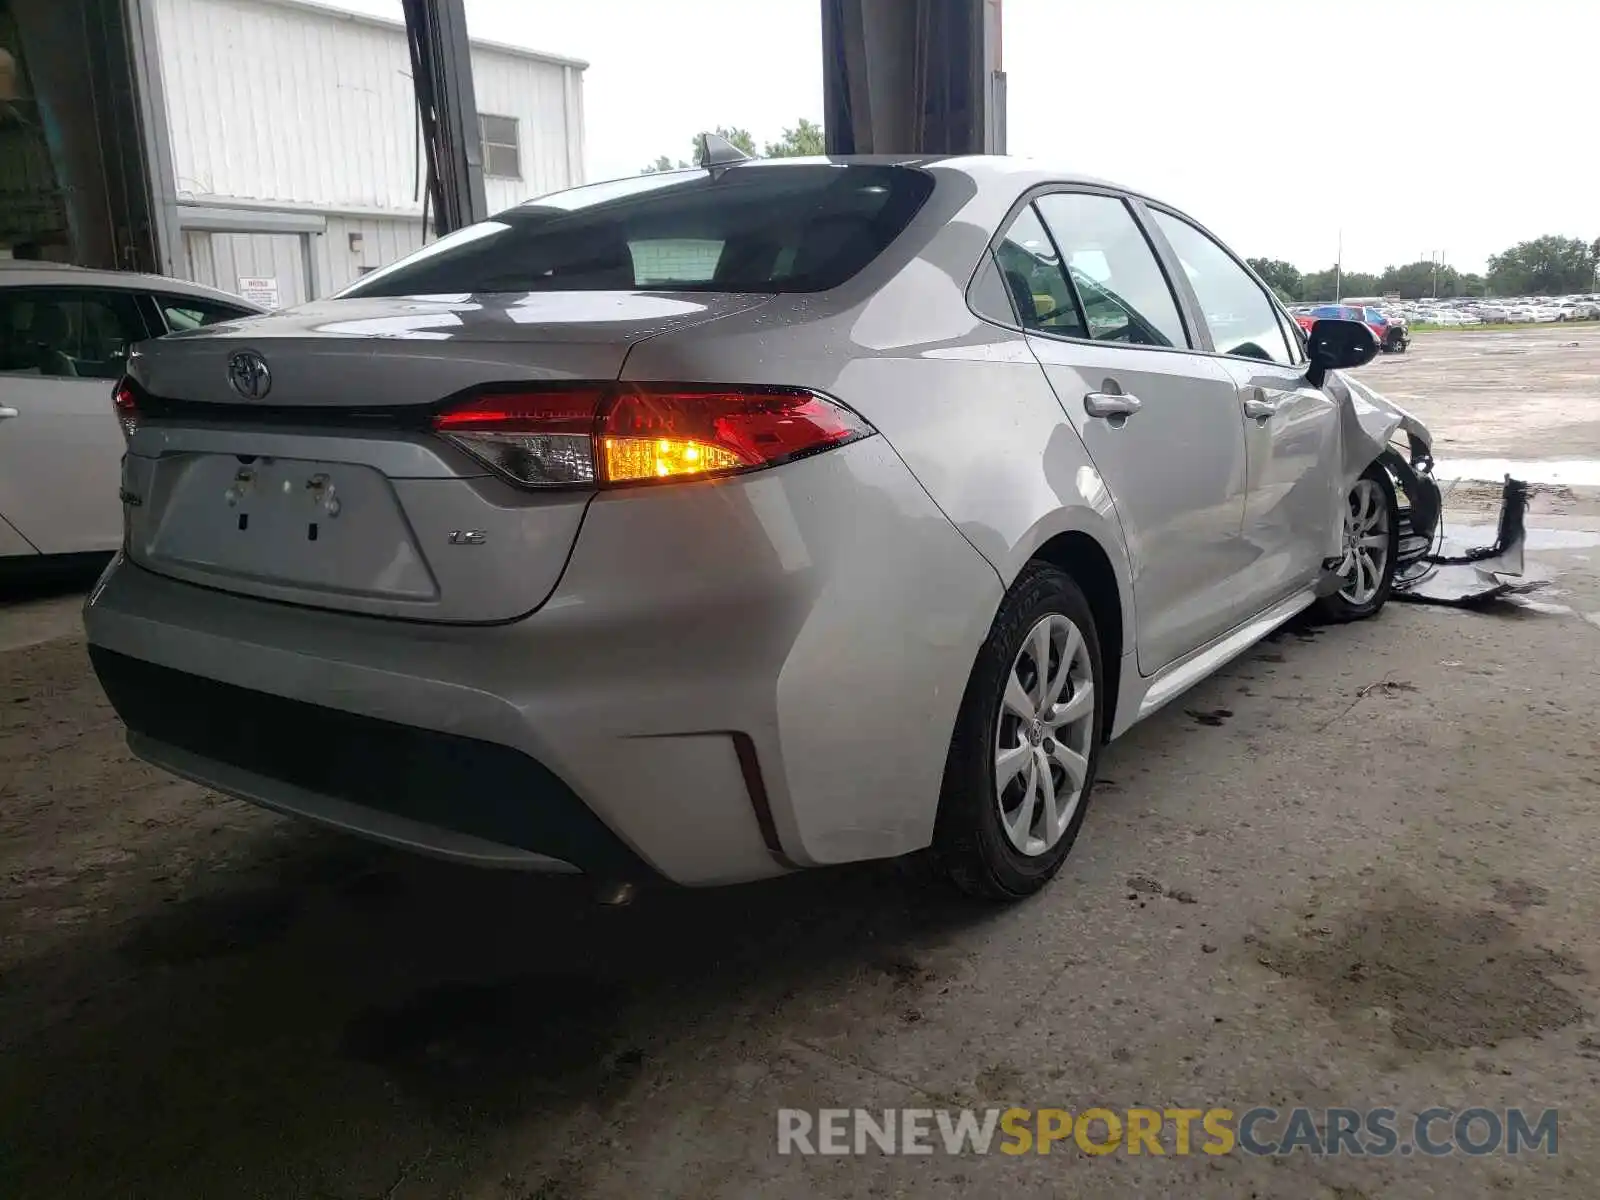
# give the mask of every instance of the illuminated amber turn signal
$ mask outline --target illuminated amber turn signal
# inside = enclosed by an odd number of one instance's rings
[[[607,437],[603,441],[604,477],[608,482],[635,481],[656,478],[684,477],[740,468],[749,464],[736,453],[723,447],[688,439]]]

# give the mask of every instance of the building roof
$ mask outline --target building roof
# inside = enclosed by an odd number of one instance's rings
[[[385,29],[403,31],[405,27],[404,21],[349,10],[321,0],[257,0],[257,2],[283,8],[296,9],[322,16]],[[587,69],[590,64],[584,60],[476,37],[469,37],[472,48],[492,51],[528,60],[569,67],[579,70]]]

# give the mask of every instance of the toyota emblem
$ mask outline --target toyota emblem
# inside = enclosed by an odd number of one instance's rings
[[[228,368],[229,381],[236,392],[246,399],[260,399],[266,396],[271,388],[271,374],[265,359],[255,351],[245,350],[234,353],[229,359]]]

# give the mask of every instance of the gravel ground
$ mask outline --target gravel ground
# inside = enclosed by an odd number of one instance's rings
[[[1600,504],[1570,487],[1536,495],[1532,560],[1550,581],[1533,601],[1474,613],[1400,605],[1359,627],[1285,630],[1109,748],[1083,836],[1062,878],[1015,909],[975,908],[890,865],[838,870],[721,892],[648,896],[627,909],[599,909],[572,883],[466,871],[371,848],[224,800],[135,763],[87,666],[69,595],[16,601],[0,610],[0,1194],[9,1197],[740,1197],[1016,1195],[1251,1197],[1593,1196],[1600,1160],[1594,1099],[1600,1092],[1600,888],[1590,850],[1600,839],[1599,671]],[[780,1157],[774,1151],[778,1107],[1064,1107],[1560,1108],[1559,1153],[1515,1157],[1087,1156],[1066,1145],[1050,1156]],[[1453,458],[1600,458],[1600,332],[1429,336],[1369,369],[1374,385],[1414,404]],[[1458,521],[1482,520],[1484,489],[1454,496]]]

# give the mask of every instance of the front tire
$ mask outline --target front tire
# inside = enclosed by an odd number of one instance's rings
[[[1399,551],[1398,506],[1394,484],[1381,464],[1373,462],[1355,482],[1347,496],[1344,513],[1344,552],[1338,571],[1344,586],[1336,593],[1318,600],[1318,614],[1327,621],[1346,622],[1370,618],[1382,609],[1391,592]]]
[[[996,900],[1016,900],[1036,892],[1058,872],[1082,826],[1094,780],[1104,728],[1103,667],[1093,613],[1074,579],[1055,566],[1034,562],[1024,569],[1002,602],[964,693],[948,755],[933,845],[934,857],[951,880],[968,894]]]

